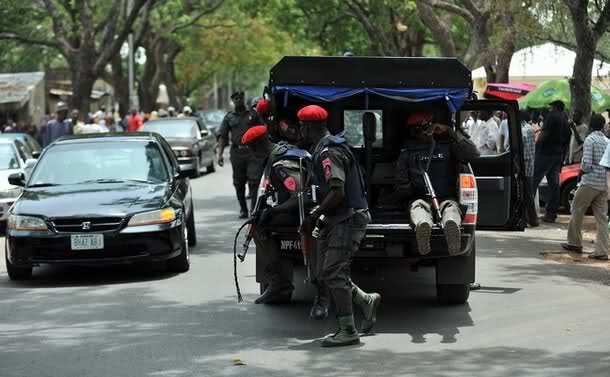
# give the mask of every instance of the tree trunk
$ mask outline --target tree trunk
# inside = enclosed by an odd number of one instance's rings
[[[122,60],[119,54],[116,54],[111,61],[112,71],[110,77],[110,82],[113,87],[116,100],[119,104],[119,113],[122,119],[130,110],[129,107],[130,102],[129,97],[129,85],[128,78],[125,77]]]
[[[450,23],[446,22],[439,17],[432,6],[425,0],[417,0],[416,4],[418,13],[425,26],[429,29],[434,39],[439,45],[442,55],[446,57],[453,57],[458,55],[453,36],[450,29]]]
[[[90,111],[91,99],[91,94],[97,77],[85,66],[70,66],[71,70],[72,90],[72,95],[70,99],[70,107],[73,109],[78,109],[84,120],[86,120]]]
[[[592,40],[588,40],[592,45],[579,43],[576,52],[576,58],[574,63],[572,79],[570,79],[571,97],[571,108],[572,112],[579,110],[588,119],[591,112],[591,85],[592,81],[591,74],[594,62],[595,44]]]

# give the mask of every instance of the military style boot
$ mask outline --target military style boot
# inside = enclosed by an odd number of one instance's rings
[[[429,254],[431,250],[430,241],[431,234],[432,230],[432,225],[428,222],[424,221],[417,224],[415,229],[417,242],[418,250],[421,255],[425,255]]]
[[[264,292],[255,300],[255,304],[278,304],[291,302],[290,301],[293,289],[293,286],[288,282],[282,280],[280,273],[280,266],[278,262],[270,264],[267,268],[269,279],[269,283]]]
[[[447,220],[444,224],[443,228],[445,235],[446,240],[448,247],[448,251],[450,255],[456,255],[460,253],[461,249],[461,233],[459,224],[453,220]]]
[[[328,316],[329,305],[330,299],[330,294],[325,286],[318,283],[317,288],[317,293],[314,299],[312,307],[310,311],[310,318],[317,320],[325,320]]]
[[[361,324],[361,334],[369,334],[376,322],[376,312],[381,300],[381,294],[375,293],[367,294],[354,284],[352,292],[352,297],[353,303],[359,306],[363,313],[364,318]]]
[[[360,341],[359,335],[355,327],[354,318],[353,314],[347,316],[337,317],[339,326],[339,330],[334,335],[330,335],[324,338],[321,345],[323,347],[334,347],[354,345],[359,343]]]

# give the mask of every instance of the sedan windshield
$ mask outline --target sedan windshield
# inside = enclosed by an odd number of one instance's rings
[[[0,144],[0,170],[18,169],[20,168],[19,164],[18,159],[15,153],[15,150],[11,144]]]
[[[113,142],[62,144],[52,146],[41,158],[37,165],[29,182],[28,186],[45,186],[87,183],[101,183],[138,182],[159,183],[168,180],[168,174],[163,156],[157,145],[152,142],[130,141]]]
[[[156,132],[166,138],[197,138],[199,132],[198,131],[197,123],[192,120],[184,119],[182,120],[154,121],[150,121],[144,124],[143,131],[150,132]]]

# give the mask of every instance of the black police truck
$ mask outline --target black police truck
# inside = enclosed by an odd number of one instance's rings
[[[440,302],[452,304],[466,303],[471,285],[475,280],[476,230],[524,230],[524,188],[525,182],[521,135],[517,102],[477,100],[473,92],[471,71],[455,58],[321,57],[284,57],[271,69],[267,95],[272,99],[275,118],[294,118],[297,111],[305,105],[318,104],[329,111],[328,126],[332,133],[344,135],[360,161],[365,177],[372,219],[354,263],[372,266],[381,265],[389,261],[413,266],[435,266],[437,295]],[[452,177],[439,177],[431,174],[432,185],[438,189],[439,185],[450,185],[445,190],[454,191],[462,208],[461,254],[450,256],[442,228],[434,226],[431,238],[431,252],[425,256],[418,254],[415,233],[404,205],[389,206],[381,204],[380,197],[382,192],[396,183],[396,164],[406,133],[404,124],[408,115],[420,111],[432,112],[446,118],[444,123],[456,127],[468,127],[475,123],[469,116],[481,112],[491,112],[508,122],[509,138],[507,152],[483,155],[471,164],[460,166]],[[283,258],[297,266],[302,266],[299,236],[296,227],[275,228],[272,235],[278,243]],[[264,252],[257,252],[257,281],[263,286]],[[474,126],[464,132],[474,132]]]

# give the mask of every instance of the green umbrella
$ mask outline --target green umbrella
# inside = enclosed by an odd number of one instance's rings
[[[569,111],[571,104],[571,95],[569,83],[567,79],[553,80],[546,81],[540,85],[534,90],[518,100],[521,108],[531,108],[535,109],[546,108],[553,102],[558,100],[563,102]],[[592,104],[592,110],[599,113],[604,111],[610,107],[610,96],[603,91],[592,86],[591,88]]]

